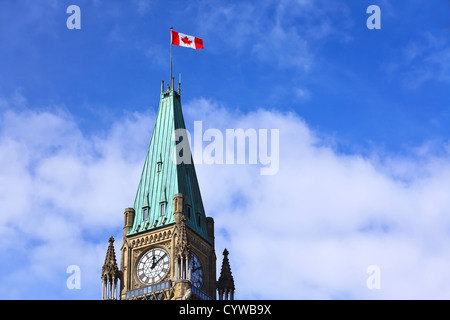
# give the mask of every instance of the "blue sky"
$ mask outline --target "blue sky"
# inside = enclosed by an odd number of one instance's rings
[[[159,102],[160,80],[169,81],[169,28],[204,39],[204,50],[173,47],[174,78],[182,77],[182,101],[187,126],[192,129],[194,120],[202,120],[204,128],[275,128],[280,130],[280,172],[272,177],[261,177],[254,166],[199,165],[197,169],[207,214],[215,217],[218,255],[226,246],[237,285],[237,298],[450,298],[449,256],[444,249],[449,240],[450,116],[448,109],[450,98],[450,1],[327,0],[195,1],[107,1],[6,0],[0,3],[0,202],[4,211],[0,220],[0,298],[46,298],[95,299],[100,297],[100,269],[111,233],[116,237],[116,248],[120,247],[123,209],[132,205]],[[274,284],[285,283],[285,289],[273,294],[266,292],[260,280],[274,267],[263,250],[267,249],[286,262],[282,274],[293,275],[289,280],[273,279]],[[374,263],[382,269],[382,290],[367,290],[365,269]],[[66,267],[73,264],[81,266],[82,289],[66,289]],[[68,30],[66,8],[73,3],[81,8],[81,30]],[[381,30],[368,30],[366,7],[374,4],[381,8]],[[226,182],[219,186],[209,179],[213,176]],[[245,273],[262,264],[261,272]],[[219,200],[211,190],[222,192],[224,197]],[[408,282],[408,276],[416,278],[416,283]],[[297,251],[300,257],[287,258]],[[271,233],[272,245],[266,243]]]
[[[45,1],[39,4],[5,1],[2,12],[3,64],[1,82],[2,94],[6,97],[19,88],[32,105],[63,104],[89,128],[95,130],[106,114],[96,114],[102,106],[106,112],[117,116],[125,110],[143,111],[157,99],[150,89],[161,79],[167,79],[168,51],[167,30],[171,27],[204,38],[206,49],[198,52],[174,48],[174,75],[182,74],[185,101],[198,96],[212,97],[243,110],[250,110],[261,107],[295,112],[321,131],[334,133],[349,145],[364,148],[368,140],[396,151],[433,139],[444,139],[448,133],[446,107],[448,76],[448,3],[444,1],[379,2],[382,13],[382,30],[369,31],[366,27],[366,10],[371,1],[312,1],[263,1],[258,7],[249,2],[193,2],[188,5],[175,3],[170,6],[158,1],[105,2],[89,1],[79,4],[83,12],[82,30],[68,30],[63,23],[69,15],[64,12],[71,1]]]

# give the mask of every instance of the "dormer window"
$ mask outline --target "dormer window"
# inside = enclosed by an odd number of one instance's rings
[[[191,208],[188,204],[186,207],[187,217],[189,220],[191,217]]]
[[[164,216],[165,215],[166,207],[166,203],[164,202],[163,201],[160,205],[160,216]]]
[[[149,194],[147,193],[143,200],[142,207],[142,213],[143,221],[147,220],[149,215]]]
[[[162,158],[160,153],[156,166],[156,168],[158,173],[161,172],[162,168]]]
[[[143,219],[144,221],[148,219],[148,217],[149,207],[144,207],[143,210]]]

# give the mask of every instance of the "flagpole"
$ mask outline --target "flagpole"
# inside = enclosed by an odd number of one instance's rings
[[[171,37],[170,44],[170,72],[169,85],[171,89],[173,89],[172,86],[173,85],[172,82],[172,33],[173,27],[169,28],[171,29],[171,35],[170,39]]]

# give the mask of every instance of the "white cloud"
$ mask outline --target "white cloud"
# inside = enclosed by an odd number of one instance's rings
[[[147,14],[149,12],[153,5],[153,1],[149,0],[133,0],[133,5],[137,7],[136,8],[138,15],[143,16]]]
[[[311,92],[308,89],[299,87],[294,89],[294,92],[297,98],[304,101],[305,100],[309,100],[311,96]]]
[[[312,1],[308,0],[296,1],[291,0],[281,1],[266,0],[258,2],[258,6],[251,5],[246,3],[215,2],[203,1],[196,6],[198,27],[204,35],[213,42],[212,50],[230,50],[235,54],[243,54],[282,68],[289,68],[294,67],[300,71],[308,71],[315,63],[314,55],[316,51],[322,44],[324,40],[332,36],[347,42],[350,38],[348,30],[352,23],[347,5],[341,2],[335,4],[328,1]]]
[[[442,284],[448,279],[446,270],[450,265],[449,255],[446,249],[450,233],[450,202],[449,198],[450,164],[448,155],[437,158],[430,153],[417,164],[415,159],[390,159],[383,164],[357,154],[343,155],[328,146],[298,116],[261,110],[250,114],[237,116],[214,103],[205,108],[206,100],[201,100],[184,107],[189,110],[199,104],[209,111],[204,118],[208,126],[223,128],[280,128],[280,170],[275,176],[260,176],[256,166],[199,165],[197,169],[207,211],[215,217],[217,234],[216,250],[220,253],[224,246],[228,247],[237,289],[237,298],[363,298],[449,298],[450,286]],[[366,268],[371,265],[381,266],[382,290],[368,290]],[[408,168],[422,166],[420,175]],[[219,115],[217,122],[213,116],[216,111]],[[240,200],[238,204],[232,201],[237,196]],[[400,170],[404,165],[408,169]]]
[[[110,130],[102,136],[93,134],[86,136],[80,130],[77,123],[67,114],[54,107],[55,111],[33,111],[22,103],[20,110],[11,107],[9,100],[5,99],[7,104],[0,114],[0,204],[4,211],[0,218],[0,254],[19,267],[7,272],[4,265],[1,271],[9,277],[2,278],[0,287],[9,288],[12,284],[16,288],[14,294],[0,289],[0,295],[4,298],[96,298],[100,269],[106,253],[107,239],[111,234],[120,238],[123,209],[132,205],[145,155],[154,115],[142,114],[125,115],[123,119],[112,125]],[[67,265],[80,265],[84,291],[70,291],[65,286]],[[46,289],[37,297],[37,291],[29,286],[43,286],[45,282]],[[29,277],[35,279],[29,284]]]
[[[259,165],[196,165],[206,213],[215,219],[217,256],[219,273],[224,246],[228,248],[238,298],[292,299],[308,298],[396,298],[450,298],[449,272],[450,262],[447,248],[450,228],[450,204],[449,195],[450,163],[448,154],[437,156],[423,151],[419,158],[388,158],[376,161],[357,154],[341,154],[331,147],[298,116],[263,109],[244,114],[205,99],[198,99],[184,105],[186,125],[192,128],[194,120],[203,120],[203,129],[267,128],[280,129],[280,165],[278,173],[272,176],[261,176]],[[116,237],[116,248],[120,246],[124,209],[132,205],[154,121],[154,115],[131,114],[111,125],[111,129],[102,136],[85,133],[69,115],[63,112],[33,111],[24,107],[19,111],[12,110],[7,98],[0,119],[0,204],[4,211],[0,218],[0,255],[21,267],[13,269],[3,264],[0,288],[15,287],[13,291],[0,289],[2,298],[99,298],[100,286],[99,274],[110,233]],[[79,265],[82,273],[82,290],[72,292],[65,287],[67,265]],[[368,290],[366,268],[371,265],[379,265],[381,272],[381,290]],[[45,282],[46,291],[40,290]]]
[[[416,89],[428,82],[442,82],[446,83],[450,81],[450,46],[446,36],[439,33],[434,34],[426,33],[420,35],[412,41],[401,47],[399,54],[399,58],[386,64],[386,70],[395,78],[400,77],[403,84],[406,88]]]

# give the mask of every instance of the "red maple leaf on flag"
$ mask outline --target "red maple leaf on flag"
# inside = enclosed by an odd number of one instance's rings
[[[180,39],[184,42],[182,43],[184,43],[188,45],[189,45],[193,42],[186,36]]]

